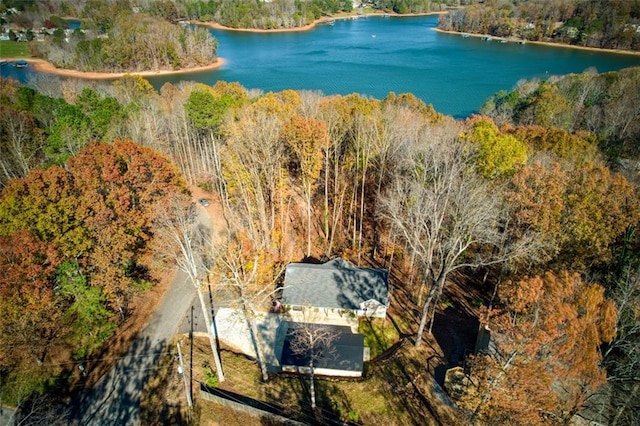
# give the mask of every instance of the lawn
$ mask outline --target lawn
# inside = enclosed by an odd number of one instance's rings
[[[316,378],[317,411],[310,408],[309,377],[296,375],[272,375],[267,383],[262,382],[259,369],[254,361],[242,355],[226,350],[221,351],[222,362],[226,380],[219,384],[213,382],[217,387],[258,400],[277,404],[282,407],[289,417],[311,424],[331,424],[335,422],[366,425],[428,425],[441,423],[455,425],[456,421],[446,412],[441,412],[432,402],[430,375],[425,370],[425,361],[431,354],[430,344],[417,349],[407,339],[398,347],[398,333],[393,322],[388,319],[360,322],[361,331],[371,343],[372,362],[365,365],[365,377],[361,379],[340,380]],[[161,420],[166,424],[179,424],[190,418],[190,424],[205,425],[219,424],[245,426],[261,425],[264,420],[231,410],[220,405],[200,398],[200,383],[209,381],[214,371],[209,343],[206,338],[198,337],[194,339],[193,362],[193,377],[194,409],[190,412],[186,408],[186,400],[183,379],[177,372],[177,352],[174,342],[158,364],[153,380],[148,384],[142,406],[142,418],[150,423]],[[182,343],[182,354],[187,375],[191,358],[189,339],[185,336],[176,336]]]
[[[30,57],[29,47],[30,43],[28,42],[18,42],[1,40],[0,43],[0,58],[11,58],[26,57]]]

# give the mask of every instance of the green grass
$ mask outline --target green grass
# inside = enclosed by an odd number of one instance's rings
[[[385,320],[377,318],[361,318],[359,322],[359,332],[365,336],[365,346],[370,347],[370,356],[372,360],[374,359],[383,353],[399,340],[399,334],[391,320]]]
[[[0,58],[5,58],[26,57],[30,57],[29,48],[30,42],[0,41]]]

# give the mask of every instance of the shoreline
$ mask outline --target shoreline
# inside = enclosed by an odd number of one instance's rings
[[[228,31],[256,33],[272,33],[295,32],[302,32],[314,29],[316,26],[339,20],[365,19],[366,17],[373,16],[386,16],[390,18],[399,17],[418,17],[422,16],[439,15],[447,12],[432,12],[412,14],[386,14],[383,12],[374,12],[361,15],[357,14],[353,15],[325,16],[321,17],[310,23],[300,27],[266,29],[250,28],[235,28],[225,26],[216,22],[211,22],[195,21],[194,24],[197,25],[219,30]]]
[[[164,70],[129,72],[118,72],[116,73],[83,71],[70,69],[58,68],[46,60],[38,58],[17,58],[1,58],[9,61],[24,60],[33,65],[36,71],[42,73],[50,74],[58,76],[84,79],[91,80],[108,80],[117,79],[127,75],[136,75],[144,77],[152,77],[165,75],[182,74],[186,74],[217,69],[224,65],[225,62],[223,58],[218,57],[215,62],[207,65],[197,67],[174,70]]]
[[[611,49],[574,45],[544,41],[534,41],[524,40],[526,44],[532,44],[552,47],[573,49],[615,54],[622,54],[638,56],[640,55],[640,51],[621,50],[617,49]],[[483,34],[467,33],[455,31],[444,30],[437,28],[433,28],[434,31],[441,33],[461,36],[466,33],[469,37],[480,38],[487,36]],[[521,43],[523,39],[515,38],[510,38],[491,36],[492,40],[497,41],[505,40],[509,43]]]

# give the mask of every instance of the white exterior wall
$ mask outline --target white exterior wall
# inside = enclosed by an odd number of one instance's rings
[[[362,377],[362,372],[357,371],[341,370],[325,368],[314,368],[315,375],[335,377]],[[291,365],[282,365],[282,371],[284,372],[295,373],[309,375],[311,371],[310,367],[306,367]]]
[[[347,326],[351,327],[353,332],[357,332],[358,326],[358,319],[355,311],[343,310],[332,308],[298,307],[291,307],[283,316],[284,320],[292,322],[309,323]]]

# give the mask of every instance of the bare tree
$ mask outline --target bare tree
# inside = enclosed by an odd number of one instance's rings
[[[209,254],[211,243],[211,230],[198,223],[196,205],[185,200],[176,198],[172,204],[166,209],[161,208],[155,223],[160,246],[161,254],[169,260],[174,262],[180,270],[184,272],[197,291],[216,367],[219,382],[224,382],[224,377],[220,357],[216,342],[217,338],[214,324],[206,305],[203,293],[203,280],[209,272],[211,261]]]
[[[255,319],[262,312],[266,311],[265,307],[275,293],[282,289],[276,287],[276,281],[283,271],[285,263],[278,265],[269,259],[267,251],[259,247],[253,246],[249,240],[242,241],[237,233],[233,235],[229,233],[227,244],[220,245],[214,256],[219,279],[219,287],[231,292],[233,299],[247,325],[256,355],[256,359],[261,370],[263,382],[268,380],[268,370],[262,347],[262,340],[258,332]]]
[[[418,145],[411,147],[407,160],[391,188],[383,198],[381,216],[386,219],[403,240],[411,247],[424,269],[424,280],[418,296],[418,303],[422,303],[421,295],[426,283],[430,284],[426,301],[423,305],[420,323],[416,338],[416,346],[420,345],[424,329],[430,312],[432,317],[430,332],[435,314],[435,307],[443,291],[448,274],[459,268],[486,265],[497,261],[493,250],[473,250],[488,245],[496,245],[500,243],[499,225],[502,220],[503,210],[500,202],[493,191],[476,174],[469,165],[468,150],[456,138],[457,128],[449,129],[442,127],[439,134],[435,132],[424,136]]]
[[[608,409],[611,415],[610,424],[615,425],[628,423],[633,424],[638,421],[638,415],[640,388],[640,329],[639,313],[640,309],[640,266],[625,266],[615,289],[611,295],[615,301],[618,309],[617,328],[617,334],[614,340],[604,353],[604,361],[607,366],[609,373],[607,380],[610,393],[608,404]]]
[[[48,394],[35,392],[19,404],[13,418],[9,417],[6,424],[13,424],[17,426],[61,426],[69,424],[71,415],[71,409],[69,406],[56,401]]]
[[[289,343],[292,353],[307,359],[310,377],[310,392],[312,409],[316,409],[315,384],[315,370],[317,362],[322,359],[332,356],[332,345],[338,336],[332,329],[325,325],[309,323],[296,323],[293,327],[289,329]]]
[[[41,132],[37,127],[35,120],[31,115],[26,112],[17,112],[3,106],[0,110],[0,186],[12,178],[25,177],[29,172],[36,161],[33,160],[38,156],[39,152],[44,144]]]

